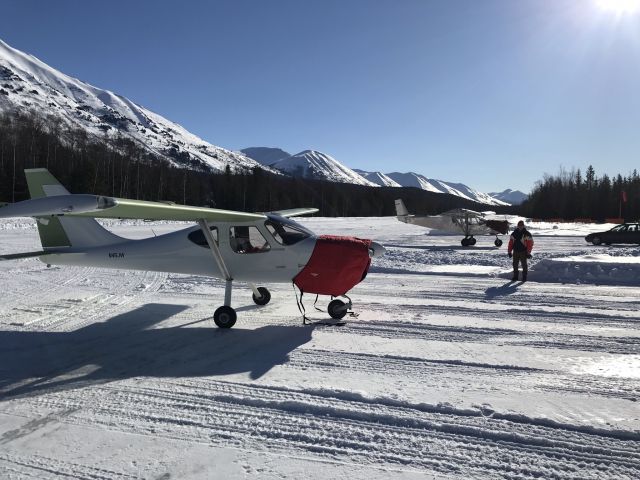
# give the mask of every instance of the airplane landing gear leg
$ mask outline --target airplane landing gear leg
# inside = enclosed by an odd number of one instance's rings
[[[221,254],[217,243],[212,234],[207,221],[201,218],[198,223],[219,269],[226,281],[225,290],[224,305],[215,310],[214,315],[214,321],[217,326],[221,328],[230,328],[236,323],[237,317],[236,311],[231,306],[231,302],[232,286],[233,280]]]
[[[249,285],[253,292],[252,299],[256,305],[264,305],[268,304],[271,299],[271,295],[269,291],[266,287],[257,287],[255,284],[251,283]]]

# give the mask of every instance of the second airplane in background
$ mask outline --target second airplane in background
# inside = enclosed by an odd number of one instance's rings
[[[402,200],[398,199],[395,204],[398,220],[406,223],[413,224],[448,233],[462,233],[464,237],[461,241],[462,246],[472,246],[476,244],[476,240],[473,235],[482,235],[487,234],[496,235],[494,245],[499,248],[504,242],[500,239],[496,237],[500,234],[508,234],[509,224],[508,220],[492,219],[489,215],[495,215],[491,212],[478,212],[466,209],[455,209],[432,216],[424,215],[420,216],[414,215],[410,215]]]

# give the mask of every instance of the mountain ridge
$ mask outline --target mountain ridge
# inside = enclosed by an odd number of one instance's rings
[[[313,150],[306,150],[274,162],[265,163],[274,155],[288,154],[283,149],[271,147],[248,147],[240,151],[257,161],[269,166],[286,174],[306,178],[310,178],[343,183],[350,183],[361,185],[388,187],[412,187],[435,193],[448,193],[464,199],[492,206],[510,206],[509,202],[479,191],[459,182],[451,182],[428,178],[423,175],[413,172],[398,172],[384,173],[379,171],[373,172],[357,169],[351,169],[326,153]]]
[[[12,47],[0,39],[0,111],[22,110],[35,110],[43,115],[55,117],[61,124],[73,128],[80,128],[96,138],[121,135],[141,146],[148,152],[176,166],[222,173],[228,168],[234,172],[241,173],[257,168],[269,169],[243,154],[214,145],[196,136],[177,123],[173,122],[125,97],[108,90],[97,87],[61,72],[35,57]]]
[[[506,202],[512,205],[519,205],[528,199],[529,195],[519,190],[506,189],[501,192],[493,192],[488,194],[496,199]]]
[[[339,183],[348,183],[357,185],[372,186],[378,186],[374,183],[369,181],[328,154],[313,150],[304,150],[272,164],[270,167],[297,177],[315,179],[326,180]]]

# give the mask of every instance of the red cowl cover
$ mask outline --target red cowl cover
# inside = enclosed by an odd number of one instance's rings
[[[294,279],[294,283],[305,293],[311,293],[336,296],[343,295],[365,278],[370,264],[369,249],[372,240],[347,237],[324,235],[318,237],[312,254],[307,264],[303,269]]]

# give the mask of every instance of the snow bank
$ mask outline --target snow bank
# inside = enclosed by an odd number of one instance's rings
[[[592,223],[570,222],[565,223],[542,221],[532,221],[524,217],[508,215],[503,217],[510,222],[510,229],[514,228],[520,220],[524,221],[528,230],[535,236],[585,236],[591,233],[607,231],[617,225],[610,223]]]
[[[640,285],[640,256],[613,256],[606,254],[573,256],[548,259],[544,259],[536,264],[534,269],[530,273],[530,280],[541,282],[588,283],[619,285]]]

